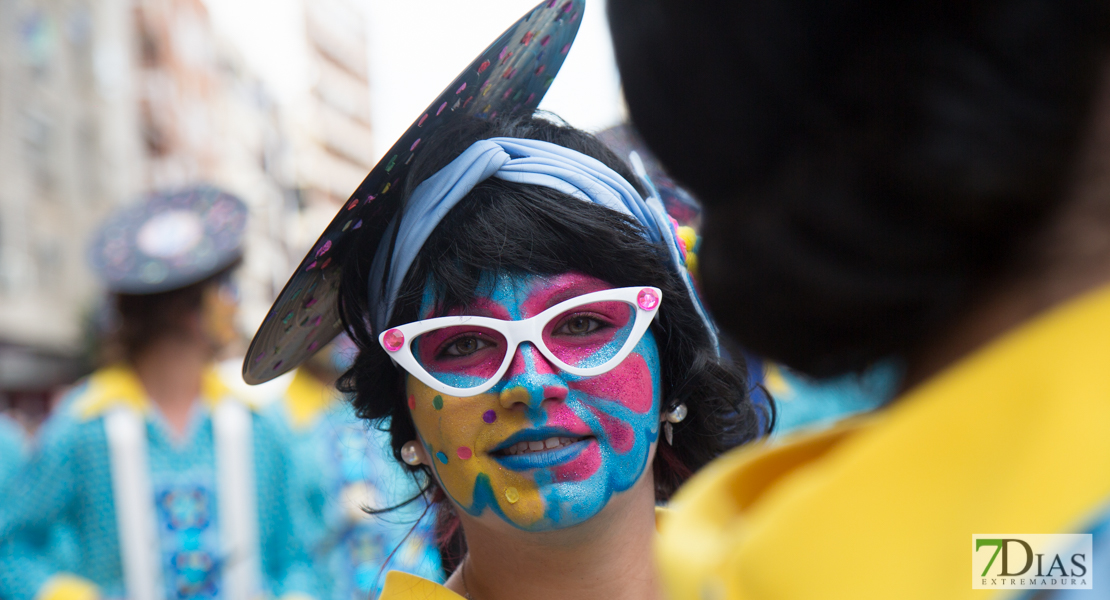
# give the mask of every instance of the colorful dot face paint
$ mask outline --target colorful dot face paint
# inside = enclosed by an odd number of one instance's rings
[[[429,455],[438,458],[431,464],[446,493],[467,513],[476,517],[489,512],[524,530],[539,531],[575,526],[599,513],[615,494],[629,489],[643,475],[659,433],[660,361],[654,337],[649,329],[629,356],[611,371],[594,377],[575,377],[552,366],[530,342],[519,345],[506,375],[485,394],[462,398],[440,394],[410,375],[407,385],[414,422]],[[583,294],[615,287],[577,272],[548,277],[503,273],[484,277],[474,302],[464,310],[435,311],[432,289],[426,289],[421,319],[450,314],[468,314],[513,320],[531,317],[558,303]],[[571,324],[566,331],[597,336],[601,343],[617,343],[629,320],[622,307],[602,306],[551,323],[552,330]],[[456,386],[472,367],[481,376],[483,342],[469,339],[456,343],[449,337],[435,340],[436,349],[453,344],[467,364],[433,376]],[[426,340],[414,340],[414,353],[429,352]],[[575,344],[566,344],[565,355],[574,360]],[[597,356],[596,347],[582,356]]]

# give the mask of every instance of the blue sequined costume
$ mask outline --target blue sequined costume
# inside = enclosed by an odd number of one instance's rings
[[[0,492],[9,489],[8,485],[9,479],[15,475],[24,461],[26,453],[26,435],[21,426],[5,415],[0,414]]]
[[[425,503],[419,500],[410,506],[373,518],[362,512],[363,507],[390,507],[412,497],[418,488],[392,456],[387,435],[357,418],[346,401],[303,370],[298,371],[282,399],[266,409],[287,424],[291,431],[294,462],[290,473],[294,519],[299,536],[308,544],[322,582],[324,596],[332,600],[362,600],[379,595],[386,571],[399,570],[437,581],[444,579],[432,529],[433,515],[429,513],[414,527],[424,510]]]
[[[753,379],[753,402],[766,402],[765,390],[775,400],[776,417],[772,437],[779,437],[804,429],[826,428],[843,419],[879,408],[896,394],[902,375],[900,367],[891,361],[879,363],[861,374],[849,374],[830,379],[816,380],[805,377],[775,363],[767,363],[748,356],[746,360]]]
[[[215,376],[206,376],[203,392],[182,438],[175,435],[142,394],[135,394],[138,379],[126,368],[101,369],[73,391],[61,410],[48,421],[29,463],[14,483],[0,512],[0,597],[10,600],[79,597],[72,582],[92,583],[103,598],[122,598],[126,595],[105,420],[106,412],[126,403],[140,411],[147,436],[150,482],[166,599],[221,598],[221,566],[228,558],[221,549],[218,511],[212,410],[221,402],[235,402]],[[259,578],[263,594],[276,597],[294,593],[316,596],[316,579],[305,553],[293,534],[285,485],[288,457],[279,426],[252,411],[251,418],[261,571]],[[58,524],[76,535],[79,552],[69,574],[52,559],[51,528]]]

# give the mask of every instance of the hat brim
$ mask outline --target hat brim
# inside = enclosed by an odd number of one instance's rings
[[[466,118],[492,118],[499,114],[534,111],[560,69],[578,31],[585,0],[544,0],[509,28],[452,81],[416,120],[376,165],[330,223],[288,281],[252,340],[243,365],[243,379],[250,384],[262,383],[291,370],[343,331],[336,299],[347,240],[373,216],[386,213],[379,210],[387,203],[399,204],[402,198],[397,185],[404,179],[414,156],[420,151],[421,142],[444,125]]]

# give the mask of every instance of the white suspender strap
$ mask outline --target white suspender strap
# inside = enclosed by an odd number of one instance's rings
[[[148,444],[144,419],[140,413],[128,408],[118,408],[108,412],[103,419],[109,448],[112,488],[120,546],[124,579],[129,600],[162,600],[164,596],[160,558],[148,461]]]
[[[251,411],[240,402],[225,399],[216,406],[213,413],[213,421],[217,474],[217,490],[220,531],[223,542],[225,561],[223,571],[224,597],[228,600],[250,600],[262,594],[260,582],[261,566],[253,446],[253,426]]]

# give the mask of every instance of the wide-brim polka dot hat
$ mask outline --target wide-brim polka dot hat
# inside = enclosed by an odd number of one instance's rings
[[[544,0],[509,28],[465,68],[418,117],[366,177],[324,231],[285,286],[252,341],[243,365],[243,379],[250,384],[263,383],[292,369],[331,341],[343,329],[336,297],[347,246],[355,233],[373,219],[389,219],[402,199],[398,184],[403,180],[415,155],[421,151],[421,143],[439,128],[461,119],[488,118],[516,112],[533,113],[559,71],[579,29],[585,0]]]

